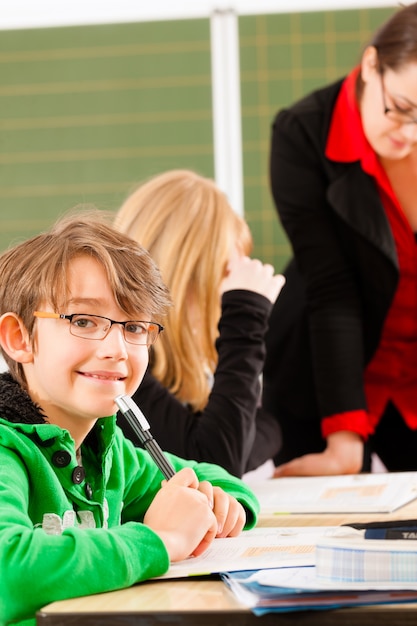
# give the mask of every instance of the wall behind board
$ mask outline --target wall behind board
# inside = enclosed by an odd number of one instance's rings
[[[135,184],[153,174],[172,168],[192,168],[207,176],[214,177],[210,53],[210,23],[208,19],[180,20],[1,31],[0,45],[0,250],[49,226],[61,214],[79,203],[91,203],[105,210],[115,210]],[[245,213],[254,234],[256,255],[282,269],[290,254],[289,245],[279,225],[270,195],[268,179],[268,154],[271,122],[276,111],[313,89],[345,74],[359,59],[361,51],[375,28],[395,9],[375,8],[243,16],[239,17]]]

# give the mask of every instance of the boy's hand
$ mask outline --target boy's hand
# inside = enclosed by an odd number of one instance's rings
[[[243,507],[234,497],[229,495],[222,489],[218,487],[213,487],[211,483],[207,481],[201,481],[198,487],[199,491],[206,494],[207,498],[213,509],[218,525],[216,536],[218,537],[237,536],[243,528],[246,521],[246,515]]]
[[[214,496],[209,499],[206,494],[211,492],[206,486],[199,491],[199,483],[195,472],[190,468],[183,468],[168,481],[164,481],[161,489],[156,495],[144,517],[144,523],[154,530],[161,538],[167,549],[171,561],[175,562],[186,558],[192,554],[198,555],[205,551],[215,537],[218,531],[218,523],[213,508],[220,507],[221,515],[224,515],[225,505],[220,503],[224,500],[219,498],[210,484]]]

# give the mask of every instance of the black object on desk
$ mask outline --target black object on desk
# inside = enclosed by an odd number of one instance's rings
[[[402,520],[386,521],[363,523],[350,523],[344,525],[360,530],[365,530],[364,537],[365,539],[400,540],[417,540],[417,519],[410,519],[408,520]]]

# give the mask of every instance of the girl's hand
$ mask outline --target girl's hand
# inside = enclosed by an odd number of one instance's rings
[[[252,259],[246,256],[237,256],[230,261],[227,267],[227,273],[220,286],[220,293],[236,289],[242,289],[252,291],[260,294],[266,297],[273,303],[277,298],[281,290],[285,283],[285,277],[279,274],[274,274],[274,269],[272,265],[268,264],[263,264],[259,259]]]

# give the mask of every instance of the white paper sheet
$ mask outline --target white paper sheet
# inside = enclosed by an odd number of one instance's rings
[[[389,513],[417,498],[417,472],[397,472],[399,473],[342,475],[341,476],[289,477],[265,480],[252,483],[251,487],[259,499],[261,507],[261,514],[311,513]]]
[[[177,563],[173,563],[167,573],[159,578],[170,578],[203,575],[227,571],[249,570],[276,567],[285,567],[297,565],[313,565],[315,548],[318,541],[324,537],[340,533],[340,527],[319,526],[321,527],[259,528],[243,532],[237,537],[215,539],[205,553],[197,557],[193,557]]]
[[[275,569],[265,569],[253,573],[247,581],[256,582],[264,586],[277,587],[307,591],[317,591],[332,590],[336,591],[349,590],[355,591],[372,590],[417,590],[417,582],[398,583],[392,582],[353,582],[324,580],[318,577],[314,566],[306,567],[294,567],[283,569],[279,568]]]

